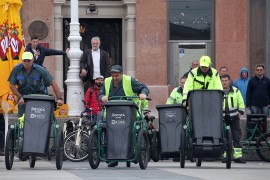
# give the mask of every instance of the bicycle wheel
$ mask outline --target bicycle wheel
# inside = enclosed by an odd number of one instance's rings
[[[13,130],[11,129],[9,129],[7,133],[6,141],[5,152],[5,161],[6,169],[9,170],[12,168],[14,159],[14,141]]]
[[[261,159],[265,161],[270,162],[270,154],[269,156],[270,152],[270,133],[266,133],[262,135],[257,141],[256,146],[256,150],[258,155]]]
[[[89,150],[89,155],[88,157],[90,166],[92,169],[96,169],[99,165],[100,161],[98,153],[98,134],[97,130],[93,130],[90,135],[88,148]]]
[[[64,140],[64,154],[67,159],[73,162],[78,162],[86,160],[88,157],[88,146],[89,136],[87,132],[81,131],[79,135],[80,135],[80,141],[77,146],[76,143],[78,136],[78,130],[77,130],[68,134],[68,135]]]
[[[63,132],[64,131],[60,130],[57,137],[57,142],[55,154],[56,158],[56,167],[59,171],[62,167],[63,161]]]
[[[156,132],[153,132],[152,142],[150,143],[152,143],[151,148],[151,157],[154,162],[158,162],[160,158],[160,154],[159,143],[159,133],[155,131]]]
[[[185,129],[183,129],[181,130],[180,145],[180,167],[183,168],[185,167],[185,158],[186,156],[185,152],[186,146],[186,142]]]
[[[231,168],[232,150],[233,147],[232,142],[232,134],[231,129],[227,129],[226,140],[225,144],[226,143],[227,144],[226,151],[226,156],[227,154],[226,159],[226,168],[229,169]]]
[[[137,147],[138,149],[138,159],[139,165],[141,169],[146,169],[147,165],[148,165],[149,153],[149,145],[148,141],[147,132],[145,130],[141,130],[139,131]]]

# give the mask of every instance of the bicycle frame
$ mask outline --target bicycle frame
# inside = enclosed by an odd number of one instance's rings
[[[257,148],[255,147],[250,147],[252,146],[256,146],[256,142],[255,138],[256,140],[255,136],[258,132],[259,135],[258,138],[262,137],[263,135],[264,137],[264,133],[262,133],[258,127],[259,127],[260,123],[259,121],[258,121],[255,126],[254,129],[252,129],[246,128],[248,132],[249,131],[251,134],[251,136],[245,141],[241,141],[242,144],[246,144],[246,146],[243,146],[243,150],[252,151],[252,155],[255,151],[256,154],[256,150]],[[254,142],[254,143],[251,142],[255,141]]]

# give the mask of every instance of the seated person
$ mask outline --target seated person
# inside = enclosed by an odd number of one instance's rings
[[[139,94],[139,100],[145,100],[148,94],[149,94],[149,90],[146,85],[145,85],[133,78],[124,74],[123,73],[123,68],[119,65],[113,65],[111,71],[111,77],[106,78],[104,83],[100,90],[100,94],[99,99],[103,102],[107,102],[110,97],[117,96],[134,96],[135,94]],[[113,163],[109,163],[108,167],[114,167],[118,165],[118,162],[111,162]]]
[[[24,114],[25,110],[25,103],[22,95],[37,94],[46,94],[47,87],[51,85],[55,94],[57,98],[57,102],[59,106],[63,105],[63,101],[61,93],[58,86],[53,78],[49,73],[47,69],[41,66],[34,63],[34,58],[32,53],[30,52],[24,52],[22,56],[22,63],[21,63],[14,67],[8,79],[10,83],[10,85],[9,86],[13,94],[17,95],[18,109],[18,116],[20,117]]]

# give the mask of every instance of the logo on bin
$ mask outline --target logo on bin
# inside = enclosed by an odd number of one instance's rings
[[[176,112],[171,111],[167,111],[166,113],[165,111],[165,118],[167,122],[170,121],[168,122],[176,121]]]
[[[31,109],[30,118],[45,119],[45,109],[43,108],[31,107]]]
[[[125,114],[121,113],[117,114],[118,113],[112,113],[111,120],[111,124],[122,125],[126,124],[125,123]]]

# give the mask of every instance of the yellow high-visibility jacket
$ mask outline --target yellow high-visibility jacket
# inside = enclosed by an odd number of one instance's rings
[[[216,69],[212,68],[210,68],[206,75],[202,73],[199,67],[197,68],[196,68],[191,71],[190,72],[184,86],[183,95],[183,101],[187,99],[188,92],[192,90],[208,89],[209,90],[223,90],[223,88],[221,82],[220,77]]]

